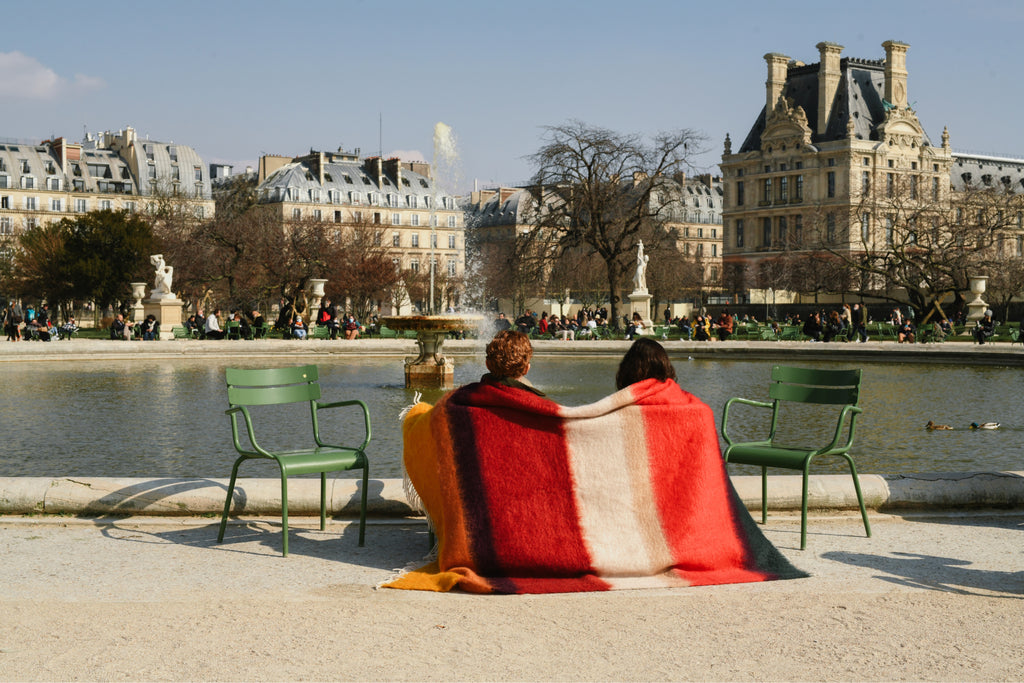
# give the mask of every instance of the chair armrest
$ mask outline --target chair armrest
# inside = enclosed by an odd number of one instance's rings
[[[843,408],[838,418],[836,430],[831,443],[817,452],[816,455],[846,452],[852,445],[855,424],[857,415],[862,413],[863,409],[857,406],[848,405]],[[850,415],[849,426],[847,433],[846,443],[841,446],[838,445],[842,435],[844,424],[848,415]]]
[[[257,443],[249,412],[245,406],[235,406],[225,411],[225,414],[230,416],[231,422],[233,443],[237,452],[244,455],[277,459],[277,456],[265,450]],[[253,450],[248,450],[240,443],[237,417],[240,413],[244,420],[248,439]]]
[[[723,438],[728,445],[733,445],[733,440],[727,435],[728,417],[731,406],[735,403],[756,407],[774,409],[774,404],[771,402],[758,401],[736,397],[728,400],[723,409],[721,429]],[[774,420],[773,422],[773,432],[774,430]]]
[[[371,431],[370,418],[368,408],[362,400],[349,400],[326,403],[315,402],[316,411],[314,415],[321,410],[340,407],[354,406],[358,406],[362,409],[364,421],[365,438],[360,446],[355,450],[364,451],[371,438]],[[314,437],[318,445],[323,446],[328,444],[321,443],[318,424],[315,420],[314,425]]]

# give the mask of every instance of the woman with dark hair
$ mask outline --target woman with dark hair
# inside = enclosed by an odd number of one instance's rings
[[[657,341],[642,336],[634,342],[623,358],[616,374],[616,388],[620,390],[630,385],[643,380],[652,378],[661,381],[676,379],[676,374],[671,362],[665,350]]]

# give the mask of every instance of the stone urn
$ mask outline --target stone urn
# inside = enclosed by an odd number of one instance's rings
[[[983,317],[988,305],[981,297],[986,292],[988,276],[979,275],[970,277],[969,288],[972,294],[974,294],[974,299],[967,303],[968,312],[967,319],[967,328],[973,327]]]

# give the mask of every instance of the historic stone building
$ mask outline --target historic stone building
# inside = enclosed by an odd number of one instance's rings
[[[694,295],[717,293],[721,283],[723,234],[722,229],[722,179],[706,174],[690,178],[683,175],[663,181],[651,199],[660,206],[661,217],[677,251],[700,266],[703,273],[701,285],[693,288]],[[482,271],[480,280],[486,285],[489,279],[502,279],[506,288],[514,278],[511,274],[500,272],[506,263],[505,271],[514,268],[517,262],[544,257],[545,244],[543,240],[529,241],[530,252],[514,255],[516,240],[535,231],[536,203],[529,189],[503,187],[473,192],[466,206],[466,221]],[[569,292],[570,300],[563,300],[563,282],[549,282],[551,264],[513,287],[527,290],[519,296],[526,308],[557,311],[573,310],[573,300],[584,294],[578,289],[587,277],[573,278],[577,289]],[[508,298],[498,297],[498,308],[517,311],[519,306]],[[595,277],[589,286],[605,294],[606,283],[603,277]],[[659,257],[656,249],[651,255],[653,260]],[[625,290],[621,294],[624,298],[629,292]],[[522,265],[530,271],[529,263]]]
[[[305,220],[323,223],[325,229],[341,229],[346,226],[366,226],[375,231],[374,242],[389,249],[397,268],[428,273],[432,258],[435,264],[435,274],[440,277],[462,278],[465,267],[464,216],[454,197],[437,186],[427,162],[404,162],[396,158],[386,160],[379,157],[360,158],[358,151],[351,153],[340,150],[336,152],[313,151],[300,157],[263,156],[259,162],[257,196],[261,204],[272,206],[283,223]]]
[[[735,153],[727,135],[721,164],[724,186],[724,263],[726,288],[737,293],[772,287],[781,269],[772,266],[793,254],[836,252],[856,253],[883,245],[892,238],[892,214],[876,208],[881,204],[895,204],[894,197],[935,212],[948,212],[968,188],[1003,187],[1020,191],[1024,186],[1024,161],[954,153],[946,130],[937,145],[929,138],[908,101],[907,43],[885,41],[882,61],[841,57],[842,46],[826,42],[818,43],[820,62],[808,65],[777,53],[766,54],[767,73],[765,106]],[[1008,231],[999,240],[1006,254],[1020,253],[1021,235]]]
[[[130,127],[116,133],[106,132],[96,137],[89,135],[80,143],[69,142],[64,138],[44,141],[38,145],[0,140],[0,243],[12,240],[23,231],[76,214],[105,209],[134,211],[150,211],[150,205],[163,196],[177,196],[185,199],[198,218],[212,217],[214,210],[209,175],[200,156],[189,146],[138,139],[134,130]]]

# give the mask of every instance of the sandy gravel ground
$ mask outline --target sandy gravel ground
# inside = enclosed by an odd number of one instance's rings
[[[814,575],[804,580],[698,588],[541,596],[482,596],[378,590],[374,586],[423,554],[426,544],[423,525],[405,521],[379,522],[368,529],[367,547],[357,548],[355,528],[336,522],[320,533],[314,520],[294,519],[291,557],[280,558],[278,528],[265,522],[232,525],[220,546],[212,520],[131,519],[101,522],[47,518],[0,518],[0,680],[731,680],[1021,680],[1024,672],[1024,513],[987,516],[874,517],[874,538],[865,538],[856,517],[812,518],[807,551],[798,551],[799,520],[770,517],[767,534],[793,562]]]

